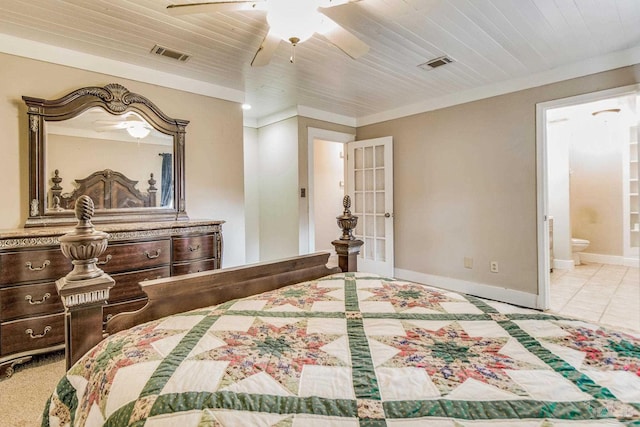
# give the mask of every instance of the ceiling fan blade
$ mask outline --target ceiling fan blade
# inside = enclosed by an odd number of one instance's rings
[[[95,126],[93,130],[97,132],[101,132],[116,131],[123,129],[125,129],[124,128],[113,126]]]
[[[268,64],[276,49],[280,43],[282,39],[274,34],[269,30],[262,43],[260,47],[256,53],[251,63],[251,67],[259,66],[263,66]]]
[[[321,34],[332,43],[352,58],[356,59],[366,54],[369,50],[369,46],[354,35],[339,25],[336,25],[331,29]]]
[[[227,12],[262,9],[258,4],[262,0],[254,1],[247,1],[242,0],[238,1],[220,1],[184,4],[174,4],[167,6],[167,12],[171,15],[175,16],[193,14],[206,13]]]
[[[126,121],[104,120],[97,120],[93,122],[93,124],[98,127],[105,128],[117,129],[126,127],[128,122]]]

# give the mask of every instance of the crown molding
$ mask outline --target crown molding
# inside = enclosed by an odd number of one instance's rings
[[[256,128],[260,128],[266,126],[294,117],[298,117],[298,112],[296,107],[292,107],[285,110],[263,117],[256,119]]]
[[[157,85],[165,87],[240,103],[244,102],[245,95],[243,91],[233,89],[144,67],[102,57],[12,36],[0,33],[0,52],[70,67]]]
[[[355,117],[351,117],[335,113],[328,112],[310,107],[298,105],[297,110],[299,116],[320,120],[342,125],[353,127],[355,128],[357,123],[357,119]]]
[[[305,106],[299,105],[264,117],[258,118],[245,117],[242,124],[246,127],[255,128],[260,128],[280,121],[299,116],[328,122],[352,127],[356,127],[356,118],[342,115],[321,110]]]
[[[531,75],[492,84],[422,102],[409,105],[362,117],[351,117],[300,105],[260,118],[244,117],[244,126],[258,128],[296,116],[301,116],[347,126],[359,127],[435,110],[491,97],[597,73],[640,63],[640,46],[581,61]],[[0,34],[0,52],[28,58],[119,77],[239,103],[244,102],[245,92],[213,84],[119,61],[3,34]]]
[[[414,104],[359,118],[356,121],[358,127],[377,123],[426,112],[513,92],[580,77],[640,63],[640,46],[569,64],[531,75],[492,84]]]

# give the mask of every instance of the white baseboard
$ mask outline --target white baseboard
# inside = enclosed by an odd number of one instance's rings
[[[568,260],[554,259],[553,262],[553,268],[556,269],[565,269],[569,270],[575,268],[575,264],[573,260]]]
[[[627,259],[622,256],[607,255],[591,253],[584,252],[580,252],[579,255],[581,261],[588,262],[599,263],[613,265],[625,265],[626,260],[630,262],[632,258]],[[637,259],[636,261],[636,267],[637,265]]]
[[[538,307],[538,295],[510,289],[497,287],[492,285],[433,275],[402,269],[395,268],[394,273],[395,277],[400,279],[407,280],[440,288],[468,294],[493,300],[514,304],[520,306],[537,309]]]
[[[628,267],[633,267],[640,268],[640,258],[626,257],[623,258],[623,264],[621,265]]]

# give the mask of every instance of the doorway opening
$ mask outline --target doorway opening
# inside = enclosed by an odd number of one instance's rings
[[[346,167],[346,143],[355,141],[355,135],[351,134],[309,127],[308,132],[308,247],[309,253],[320,251],[334,252],[331,242],[341,235],[334,218],[341,214],[342,199],[346,193],[347,180],[345,171]]]
[[[546,309],[551,307],[551,271],[564,272],[586,262],[614,265],[639,267],[640,225],[638,193],[638,121],[640,84],[538,104],[537,109],[538,200],[538,268],[539,308]]]
[[[345,194],[345,183],[344,144],[339,142],[315,139],[313,143],[314,156],[313,179],[313,186],[310,190],[309,201],[313,206],[314,217],[313,224],[313,230],[310,230],[310,237],[313,236],[314,244],[313,252],[324,251],[334,252],[331,242],[339,236],[339,230],[336,225],[335,217],[338,216],[340,207]]]

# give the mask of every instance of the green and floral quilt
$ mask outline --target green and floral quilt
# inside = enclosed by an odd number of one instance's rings
[[[109,337],[76,363],[58,385],[44,412],[43,426],[280,426],[377,426],[402,427],[426,426],[473,427],[495,426],[640,426],[640,337],[604,329],[596,325],[412,283],[360,273],[339,274],[239,300],[150,322]]]

